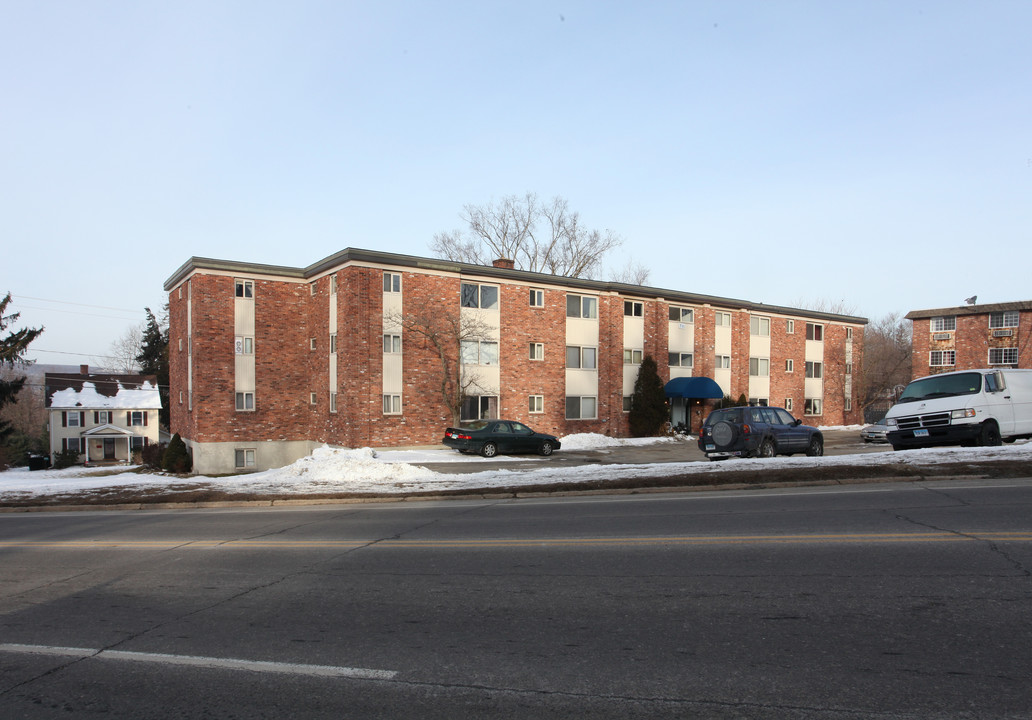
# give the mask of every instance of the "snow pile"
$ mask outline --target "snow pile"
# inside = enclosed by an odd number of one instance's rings
[[[642,446],[667,442],[676,442],[677,438],[669,437],[657,438],[653,437],[647,438],[615,438],[593,433],[581,433],[566,436],[560,439],[562,450],[594,450],[615,447]]]

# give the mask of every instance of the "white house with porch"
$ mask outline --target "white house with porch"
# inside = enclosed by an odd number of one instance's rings
[[[77,451],[80,463],[131,462],[134,452],[159,441],[159,414],[161,403],[155,376],[88,373],[88,366],[82,366],[80,374],[46,374],[45,378],[50,437],[50,453],[52,462],[58,453],[67,450]]]

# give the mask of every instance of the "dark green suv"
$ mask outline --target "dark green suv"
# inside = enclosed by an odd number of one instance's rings
[[[698,438],[699,448],[712,460],[721,460],[730,457],[767,457],[804,453],[809,456],[823,456],[824,443],[822,433],[815,427],[804,425],[786,410],[775,407],[735,407],[715,410],[708,417]]]

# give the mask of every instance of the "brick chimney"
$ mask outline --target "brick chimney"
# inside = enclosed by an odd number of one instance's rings
[[[88,376],[89,374],[89,368],[88,364],[81,364],[80,367],[80,374],[83,376]]]
[[[499,268],[510,269],[514,269],[515,265],[514,260],[505,258],[500,258],[493,261],[493,266]]]

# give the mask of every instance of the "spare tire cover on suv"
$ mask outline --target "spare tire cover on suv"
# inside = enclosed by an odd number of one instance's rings
[[[737,436],[737,430],[736,426],[725,421],[720,421],[714,425],[711,431],[711,436],[715,444],[719,447],[727,447],[733,444]]]

